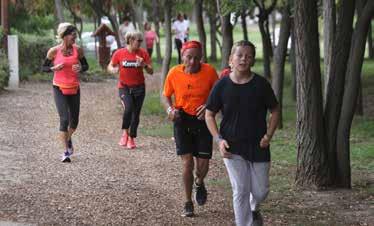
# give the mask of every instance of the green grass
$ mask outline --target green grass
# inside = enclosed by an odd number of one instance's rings
[[[154,91],[152,92],[147,92],[147,94],[145,98],[142,110],[142,114],[146,116],[153,115],[161,116],[165,116],[165,112],[160,102],[160,99],[159,92],[154,92]]]

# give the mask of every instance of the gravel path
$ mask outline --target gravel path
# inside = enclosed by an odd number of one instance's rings
[[[81,111],[79,127],[74,137],[75,153],[70,164],[62,163],[58,160],[62,153],[57,142],[58,120],[50,84],[27,84],[16,91],[4,91],[0,98],[0,225],[36,225],[233,225],[233,216],[231,202],[231,194],[223,190],[222,181],[213,178],[226,178],[221,158],[214,157],[208,183],[209,197],[208,203],[203,207],[196,207],[196,217],[187,219],[180,216],[183,199],[181,180],[181,164],[175,154],[173,141],[170,139],[142,136],[141,131],[138,141],[140,147],[134,151],[121,148],[117,143],[120,135],[121,111],[114,79],[99,83],[83,83],[81,90]],[[141,122],[145,123],[148,118],[142,117]]]

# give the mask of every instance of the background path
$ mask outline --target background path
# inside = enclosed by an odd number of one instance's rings
[[[99,83],[83,83],[81,90],[81,108],[80,123],[74,139],[75,153],[70,164],[61,163],[59,159],[62,152],[57,142],[58,122],[50,84],[28,84],[16,91],[5,91],[0,97],[0,221],[7,221],[43,224],[74,225],[105,225],[109,224],[154,225],[232,225],[231,195],[227,193],[221,198],[213,186],[209,188],[210,198],[217,200],[213,202],[208,202],[204,208],[196,207],[197,217],[189,219],[179,217],[183,205],[180,174],[181,170],[179,159],[175,156],[174,145],[172,139],[138,136],[139,149],[129,150],[119,147],[117,143],[120,136],[121,110],[114,79]],[[212,174],[216,172],[224,172],[220,158],[217,158],[219,168],[212,170]]]

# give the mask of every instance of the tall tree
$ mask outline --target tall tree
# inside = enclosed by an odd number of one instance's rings
[[[326,100],[327,89],[328,87],[328,82],[330,73],[329,69],[330,69],[332,54],[330,54],[333,50],[333,44],[335,36],[336,23],[336,19],[335,0],[323,0],[323,22],[324,26],[323,27],[324,49],[324,73],[325,83],[324,96],[324,100]]]
[[[226,12],[222,12],[222,4],[220,0],[217,0],[217,6],[218,12],[220,16],[222,33],[222,43],[221,64],[221,68],[224,68],[228,66],[228,64],[230,53],[233,43],[233,25],[231,24],[230,17],[231,11]]]
[[[296,65],[295,46],[294,23],[294,19],[292,16],[291,21],[291,44],[290,55],[289,59],[291,68],[292,84],[290,85],[292,86],[291,91],[291,95],[293,100],[296,101],[296,76],[297,78],[296,71]]]
[[[59,23],[65,22],[63,11],[63,7],[62,0],[54,0],[55,4],[55,9],[58,22]]]
[[[152,0],[153,10],[152,14],[153,16],[153,20],[155,27],[155,31],[158,37],[160,37],[160,27],[159,10],[159,1],[157,0]],[[161,42],[157,42],[156,44],[156,48],[157,62],[160,63],[162,62],[161,52],[160,43]]]
[[[2,45],[6,51],[7,49],[7,35],[8,35],[10,31],[9,27],[8,12],[9,8],[9,4],[8,0],[1,0],[1,25],[3,29],[3,36]]]
[[[371,26],[371,22],[370,22],[368,34],[368,54],[370,59],[373,59],[374,57],[374,53],[373,38],[373,30]]]
[[[371,60],[372,59],[374,58],[374,52],[373,39],[372,34],[373,30],[372,32],[372,26],[370,22],[369,28],[367,40],[368,46],[368,56]]]
[[[366,1],[362,7],[363,11],[358,17],[352,36],[352,25],[355,1],[349,0],[341,0],[338,7],[336,32],[332,50],[328,54],[332,54],[329,72],[329,79],[323,120],[320,120],[322,98],[320,84],[317,5],[316,1],[302,0],[304,1],[296,1],[295,14],[295,21],[296,53],[299,56],[296,61],[298,74],[297,81],[297,105],[298,119],[297,123],[298,131],[298,165],[296,181],[300,185],[329,186],[335,186],[345,188],[351,188],[350,153],[349,137],[359,89],[360,76],[363,60],[368,29],[371,19],[374,15],[374,1]],[[314,76],[312,82],[310,76]],[[309,104],[303,104],[303,100]]]
[[[203,48],[203,55],[202,60],[203,62],[207,62],[206,41],[206,35],[204,26],[203,15],[203,0],[195,0],[194,9],[195,20],[197,28],[198,36],[199,36],[199,40],[202,44]]]
[[[279,41],[277,46],[274,52],[274,75],[272,79],[272,86],[279,103],[280,108],[280,112],[278,128],[283,128],[282,110],[283,94],[284,72],[284,67],[286,58],[288,42],[290,35],[291,24],[290,9],[289,0],[284,7],[283,5],[282,12],[282,17],[279,35]]]
[[[345,82],[345,90],[343,98],[341,115],[339,120],[337,138],[337,153],[338,185],[341,187],[351,187],[350,155],[350,141],[349,143],[350,131],[356,102],[358,93],[359,83],[364,55],[366,39],[369,25],[371,20],[374,15],[374,1],[369,0],[366,3],[360,16],[357,20],[353,34],[352,43],[350,50]]]
[[[161,102],[163,101],[162,94],[163,87],[164,85],[165,79],[169,70],[170,62],[171,62],[172,44],[171,22],[171,8],[173,4],[173,0],[163,0],[163,5],[165,6],[164,11],[164,21],[165,41],[165,51],[162,65],[160,91],[160,98]]]
[[[272,12],[276,6],[277,0],[272,0],[270,6],[266,7],[265,0],[254,0],[254,2],[258,8],[259,10],[258,18],[259,18],[258,24],[261,35],[263,48],[263,60],[264,72],[264,76],[269,79],[271,78],[271,59],[273,55],[273,53],[270,35],[269,26],[269,16]]]
[[[323,115],[321,76],[319,64],[320,57],[319,52],[317,0],[299,0],[295,2],[295,47],[296,57],[297,83],[297,110],[297,161],[296,184],[303,186],[321,186],[325,185],[328,174],[327,158],[324,145],[324,138]]]
[[[355,5],[355,2],[351,0],[342,0],[338,7],[336,32],[332,49],[327,53],[332,55],[329,67],[327,71],[329,80],[327,86],[324,113],[326,136],[327,137],[326,144],[330,169],[331,184],[335,184],[336,172],[336,144],[337,128],[340,115],[344,88],[345,75],[351,42],[352,34],[352,28]]]
[[[241,22],[243,33],[243,39],[247,41],[248,41],[248,33],[247,24],[246,20],[247,16],[246,10],[242,10],[240,15],[241,17]]]
[[[217,36],[217,21],[219,21],[218,17],[217,16],[217,5],[214,3],[216,2],[209,1],[205,3],[208,9],[206,10],[209,22],[210,28],[210,45],[211,49],[210,58],[211,61],[217,61],[217,44],[216,40]]]

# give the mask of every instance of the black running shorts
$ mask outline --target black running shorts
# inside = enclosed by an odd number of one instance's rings
[[[180,113],[180,117],[174,124],[174,137],[176,145],[176,149],[177,155],[182,155],[192,153],[193,156],[200,158],[207,159],[211,159],[212,155],[212,137],[208,129],[204,120],[200,120],[195,116],[189,115],[182,111]]]

